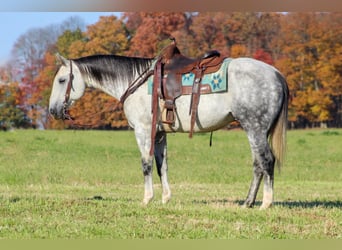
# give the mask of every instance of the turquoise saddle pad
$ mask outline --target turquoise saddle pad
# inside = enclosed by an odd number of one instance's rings
[[[232,59],[230,58],[225,58],[219,70],[213,73],[207,74],[204,75],[202,79],[201,84],[206,84],[210,85],[211,89],[211,93],[227,92],[228,90],[228,73],[227,75],[228,66]],[[190,72],[182,75],[182,86],[192,86],[194,82],[195,76],[194,74]],[[148,94],[152,94],[153,80],[153,76],[152,76],[147,80],[148,82]]]

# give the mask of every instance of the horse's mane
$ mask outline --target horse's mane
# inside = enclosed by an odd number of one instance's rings
[[[140,74],[144,73],[151,65],[153,60],[152,58],[147,58],[129,57],[113,55],[96,55],[92,56],[84,57],[73,60],[81,71],[82,75],[87,75],[91,78],[95,80],[100,84],[103,83],[103,80],[109,80],[113,82],[120,81],[127,81],[132,82],[135,75],[135,73]]]

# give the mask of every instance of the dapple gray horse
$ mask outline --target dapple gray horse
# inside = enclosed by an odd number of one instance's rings
[[[280,167],[283,161],[285,151],[288,104],[288,87],[286,81],[279,71],[267,64],[250,58],[238,58],[232,60],[228,67],[228,92],[202,95],[200,99],[194,132],[204,132],[213,131],[224,127],[234,120],[238,121],[247,134],[253,156],[253,177],[248,194],[243,206],[250,207],[254,205],[256,197],[262,178],[264,179],[263,199],[261,209],[271,207],[273,200],[274,168],[276,163]],[[82,97],[86,87],[97,88],[118,99],[122,96],[132,83],[142,77],[152,64],[154,59],[128,57],[109,55],[98,55],[69,60],[58,55],[61,65],[55,76],[49,104],[49,112],[57,119],[68,119],[67,110],[73,102]],[[143,84],[125,100],[123,108],[129,124],[134,130],[138,146],[140,150],[145,187],[143,203],[148,204],[153,197],[152,166],[154,157],[150,155],[152,118],[151,109],[151,97],[148,93],[148,84]],[[154,150],[154,156],[158,173],[162,184],[162,203],[170,201],[171,195],[167,174],[167,132],[164,128],[162,122],[158,122]],[[176,99],[176,120],[172,127],[173,132],[188,132],[190,128],[190,118],[189,114],[190,94]]]

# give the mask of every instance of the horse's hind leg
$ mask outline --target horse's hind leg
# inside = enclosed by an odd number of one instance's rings
[[[253,158],[253,177],[252,181],[246,200],[243,205],[246,207],[251,207],[254,205],[257,194],[262,179],[264,176],[264,186],[263,201],[261,207],[262,210],[271,206],[273,201],[273,191],[274,169],[275,159],[273,154],[267,141],[267,137],[266,133],[261,133],[256,131],[256,132],[248,132],[248,137],[251,147]]]
[[[171,191],[168,183],[167,170],[168,172],[167,157],[167,137],[165,132],[158,132],[155,139],[155,153],[154,151],[157,170],[159,176],[161,181],[163,191],[162,196],[162,203],[166,203],[170,200],[171,196]]]

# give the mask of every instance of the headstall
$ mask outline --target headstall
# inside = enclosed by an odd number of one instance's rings
[[[65,94],[65,98],[63,104],[63,113],[64,119],[72,120],[70,119],[72,119],[70,115],[68,114],[67,109],[69,105],[70,99],[70,94],[71,90],[74,90],[73,85],[73,81],[74,77],[73,73],[72,62],[73,61],[69,60],[70,64],[70,68],[69,79],[67,86],[66,92]]]

